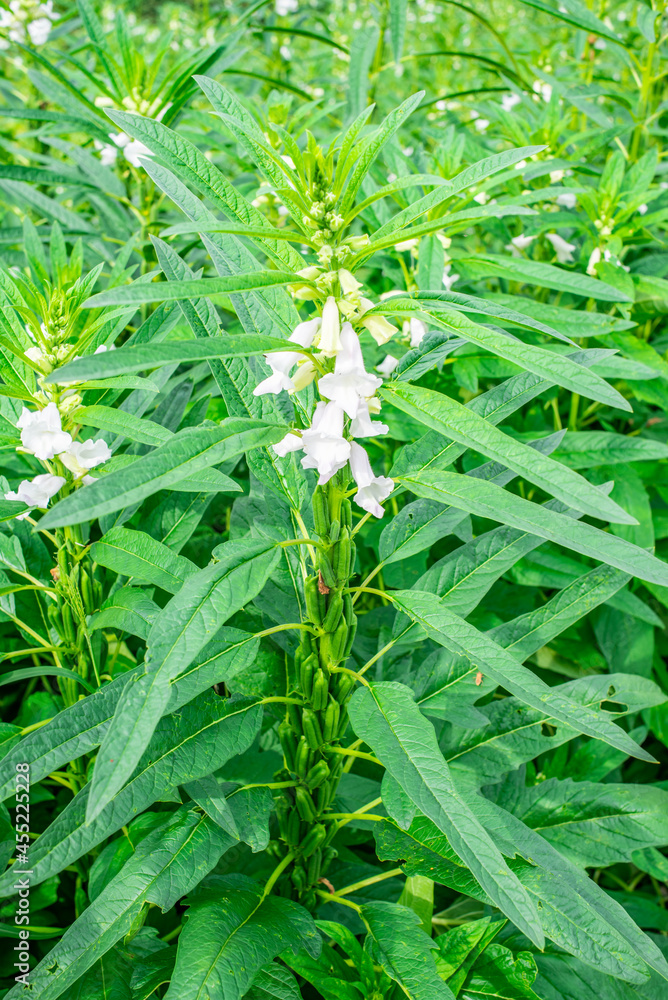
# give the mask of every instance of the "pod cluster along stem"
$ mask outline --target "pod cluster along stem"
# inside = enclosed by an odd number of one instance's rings
[[[293,687],[302,700],[302,705],[288,704],[285,718],[278,729],[284,756],[284,768],[279,775],[295,779],[297,785],[284,791],[277,804],[279,839],[271,843],[276,856],[295,855],[289,874],[278,887],[282,892],[295,896],[312,911],[316,906],[318,884],[325,876],[337,852],[331,842],[338,828],[326,822],[344,769],[345,757],[338,751],[348,724],[347,704],[355,684],[354,677],[341,669],[350,653],[357,623],[348,589],[355,562],[355,546],[351,539],[352,515],[350,500],[346,496],[345,473],[339,472],[326,485],[315,488],[312,503],[315,532],[319,540],[314,571],[304,582],[306,617],[314,629],[303,632],[294,658]]]

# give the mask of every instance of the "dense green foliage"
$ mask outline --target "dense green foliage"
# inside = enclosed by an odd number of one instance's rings
[[[664,0],[588,4],[580,0],[335,0],[96,6],[91,0],[0,0],[0,698],[0,938],[0,997],[40,1000],[382,1000],[663,1000],[668,993],[668,681],[668,441],[668,199]]]

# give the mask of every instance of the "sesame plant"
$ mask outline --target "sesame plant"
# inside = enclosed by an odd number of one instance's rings
[[[483,1000],[661,1000],[668,990],[666,723],[665,619],[668,612],[665,339],[667,193],[661,179],[663,10],[636,3],[596,15],[581,3],[359,5],[303,7],[292,1],[146,11],[12,2],[0,15],[7,72],[0,93],[0,635],[0,789],[0,938],[0,996],[36,1000],[299,1000]],[[495,48],[446,42],[453,25],[469,40],[472,24]]]

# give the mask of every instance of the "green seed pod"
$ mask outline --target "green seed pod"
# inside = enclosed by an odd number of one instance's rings
[[[327,632],[335,632],[343,613],[343,601],[339,591],[332,591],[329,596],[329,603],[326,614],[322,623],[323,629]]]
[[[95,608],[93,590],[89,574],[85,570],[81,570],[80,587],[85,613],[92,614]]]
[[[322,745],[323,739],[317,716],[312,710],[305,708],[302,715],[302,720],[305,736],[309,746],[312,750],[316,750]]]
[[[325,760],[319,760],[308,772],[305,779],[306,783],[311,791],[319,787],[330,776],[330,770],[329,766]]]
[[[314,677],[311,694],[311,703],[314,710],[318,711],[326,707],[329,690],[329,684],[328,679],[324,671],[319,667]]]
[[[284,840],[288,839],[289,818],[292,811],[290,806],[286,798],[282,797],[276,801],[276,812],[280,835]]]
[[[320,595],[318,591],[318,576],[309,576],[304,583],[304,591],[307,616],[315,625],[320,625],[322,621]]]
[[[300,673],[300,685],[301,691],[305,698],[309,699],[311,695],[315,670],[318,668],[318,658],[312,653],[302,661]]]
[[[307,883],[310,885],[314,885],[318,882],[321,872],[322,855],[320,849],[318,849],[310,856],[307,869]]]
[[[351,674],[343,673],[338,674],[338,681],[335,692],[337,700],[342,704],[347,699],[355,684],[355,679]]]
[[[294,808],[289,815],[287,825],[287,834],[286,839],[289,846],[294,848],[301,842],[301,822],[299,812]]]
[[[354,641],[357,628],[357,618],[353,614],[353,620],[348,622],[349,629],[347,642],[344,651],[344,660],[350,655]]]
[[[292,771],[294,771],[295,759],[295,754],[297,746],[297,741],[293,727],[288,721],[283,721],[279,726],[278,732],[285,760],[286,766]]]
[[[300,786],[295,789],[295,799],[298,812],[301,819],[305,822],[310,823],[314,821],[316,817],[316,809],[312,797],[305,787]]]
[[[334,572],[340,585],[344,583],[348,580],[350,574],[351,556],[351,541],[348,527],[341,528],[340,536],[335,548],[333,560]]]
[[[312,499],[312,506],[315,532],[321,538],[327,537],[329,532],[330,526],[329,512],[327,498],[321,487],[316,487]]]
[[[333,860],[335,860],[338,856],[338,851],[329,845],[322,850],[322,866],[321,870],[322,874],[325,874],[329,868]]]
[[[329,651],[331,658],[334,663],[338,663],[343,659],[344,653],[348,638],[348,626],[344,615],[342,619],[334,632],[329,634]]]
[[[323,724],[323,738],[325,742],[331,742],[336,735],[339,723],[340,713],[340,706],[334,697],[330,695],[327,706],[325,710]]]
[[[288,703],[286,708],[289,721],[293,728],[297,737],[301,735],[302,731],[301,720],[301,715],[299,711],[298,706],[290,703]]]
[[[268,844],[266,849],[267,853],[276,858],[279,859],[283,856],[282,847],[280,843],[275,840],[271,840]]]
[[[341,504],[341,509],[340,518],[342,529],[345,525],[350,531],[352,528],[352,507],[349,499],[344,499]]]
[[[297,775],[304,778],[309,769],[309,762],[310,756],[309,745],[306,737],[302,736],[299,740],[295,754],[294,765],[294,770]]]
[[[74,643],[76,640],[76,631],[70,606],[66,603],[61,604],[61,614],[63,626],[63,630],[64,638],[69,642]]]
[[[340,534],[341,526],[340,520],[334,518],[330,525],[329,534],[329,538],[331,543],[335,543],[338,539]]]
[[[308,832],[301,845],[301,853],[303,857],[308,858],[315,851],[320,848],[325,841],[327,836],[327,828],[322,824],[316,824]]]
[[[334,588],[337,584],[335,573],[328,557],[322,553],[319,554],[318,567],[322,576],[323,581],[328,588]]]
[[[300,866],[295,866],[291,874],[291,879],[293,884],[298,891],[304,890],[308,884],[306,871]]]

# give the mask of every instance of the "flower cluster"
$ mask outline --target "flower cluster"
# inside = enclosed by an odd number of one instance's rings
[[[255,395],[285,391],[293,394],[316,380],[321,400],[316,404],[310,427],[291,431],[273,447],[278,456],[303,451],[302,467],[317,470],[320,485],[324,484],[348,464],[357,486],[355,501],[364,510],[380,518],[384,512],[380,503],[388,497],[393,487],[392,479],[374,474],[366,450],[356,441],[389,432],[387,425],[371,418],[380,412],[380,400],[374,395],[382,382],[382,378],[366,371],[359,336],[352,323],[368,331],[379,345],[386,343],[397,331],[382,315],[368,315],[375,305],[360,294],[361,284],[345,269],[324,274],[317,268],[310,268],[307,278],[313,280],[330,289],[337,287],[340,295],[328,294],[321,315],[299,324],[288,340],[301,349],[265,355],[272,374],[254,389]]]
[[[8,10],[0,8],[0,49],[7,50],[12,42],[24,43],[28,41],[34,46],[42,46],[47,42],[53,22],[57,17],[53,9],[53,2],[40,3],[33,0],[10,0]]]

